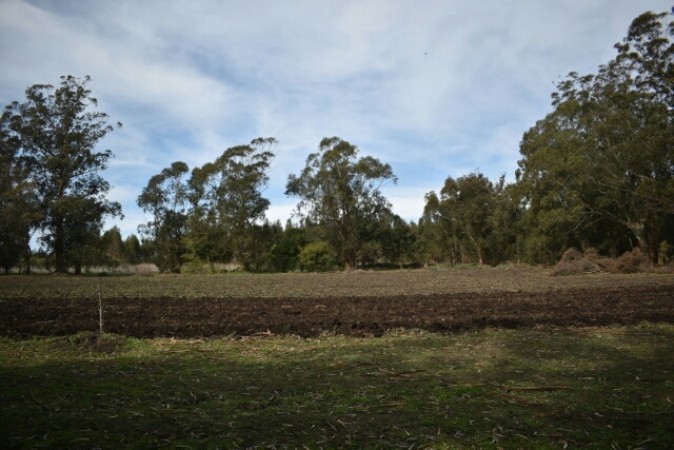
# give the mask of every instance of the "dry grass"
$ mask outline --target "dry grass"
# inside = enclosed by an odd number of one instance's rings
[[[602,256],[593,248],[588,249],[582,253],[574,248],[570,248],[565,251],[560,260],[552,270],[551,275],[556,276],[572,275],[605,272],[616,274],[638,274],[657,273],[661,274],[674,273],[674,267],[670,266],[654,266],[649,259],[648,255],[644,253],[638,248],[626,253],[615,259]]]
[[[585,256],[581,252],[574,248],[569,248],[564,253],[559,261],[552,270],[551,275],[556,276],[572,275],[577,274],[596,273],[601,272],[601,267]]]
[[[353,272],[321,273],[194,275],[175,275],[84,277],[52,275],[28,276],[0,276],[0,298],[94,298],[99,283],[103,297],[150,298],[160,297],[193,298],[307,297],[425,295],[467,293],[521,292],[551,292],[568,289],[599,288],[614,289],[630,286],[674,285],[674,274],[608,274],[604,273],[570,277],[551,277],[547,270],[525,266],[504,266],[495,268],[453,270],[449,269],[431,269],[373,272],[359,271]]]

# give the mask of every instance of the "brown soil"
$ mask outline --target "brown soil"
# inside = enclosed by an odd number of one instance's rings
[[[291,334],[307,337],[327,333],[361,336],[380,335],[387,330],[402,328],[444,332],[483,327],[530,327],[541,324],[564,326],[587,326],[617,324],[634,324],[641,321],[674,322],[674,285],[659,286],[623,286],[613,289],[570,289],[547,293],[521,292],[471,293],[361,297],[271,298],[242,298],[224,299],[202,298],[126,298],[104,299],[104,328],[106,332],[139,337],[170,336],[182,338],[231,335],[248,336],[262,333]],[[0,302],[0,335],[19,338],[35,335],[68,335],[83,331],[98,331],[98,302],[81,298],[57,299],[3,298]]]

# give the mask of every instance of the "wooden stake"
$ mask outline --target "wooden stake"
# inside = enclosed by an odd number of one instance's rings
[[[102,302],[100,288],[100,284],[97,284],[98,296],[99,316],[99,335],[103,335],[103,319]]]

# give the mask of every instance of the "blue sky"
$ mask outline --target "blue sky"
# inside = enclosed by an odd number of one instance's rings
[[[99,100],[99,109],[125,125],[102,140],[101,148],[110,148],[116,156],[103,175],[114,186],[108,197],[121,203],[126,219],[107,222],[118,225],[125,236],[149,219],[136,205],[136,199],[150,177],[179,159],[194,167],[214,160],[227,148],[261,137],[275,137],[279,142],[265,195],[271,202],[267,218],[286,220],[297,201],[283,194],[288,175],[302,170],[307,155],[315,151],[322,137],[337,136],[358,146],[362,155],[372,155],[391,165],[400,182],[383,188],[396,213],[408,220],[417,220],[422,213],[425,193],[440,189],[447,176],[457,177],[478,170],[494,180],[504,173],[511,182],[518,158],[521,135],[550,111],[550,96],[557,81],[570,71],[589,73],[614,56],[613,44],[623,38],[632,19],[644,11],[670,11],[672,0],[572,0],[551,2],[539,0],[373,0],[304,1],[152,0],[77,1],[73,0],[0,0],[0,102],[22,101],[25,88],[36,83],[58,84],[60,75],[92,76],[91,90]]]

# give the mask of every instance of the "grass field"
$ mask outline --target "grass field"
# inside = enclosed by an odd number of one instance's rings
[[[643,274],[635,275],[597,274],[582,276],[550,277],[546,270],[523,266],[504,266],[495,268],[452,270],[445,269],[376,271],[363,271],[328,273],[250,274],[206,275],[177,275],[84,277],[52,275],[26,276],[0,276],[0,297],[57,298],[96,297],[99,287],[103,297],[146,298],[160,297],[187,298],[237,298],[316,297],[361,296],[424,295],[467,293],[475,294],[499,292],[548,292],[571,289],[613,289],[632,286],[674,286],[674,274]]]
[[[3,448],[529,448],[596,448],[601,449],[670,448],[674,442],[674,326],[644,324],[640,326],[573,329],[484,330],[444,335],[407,332],[390,333],[380,338],[359,339],[336,336],[307,339],[292,337],[261,337],[238,340],[219,339],[211,340],[132,339],[113,335],[80,334],[67,337],[0,342],[0,434]]]
[[[212,448],[435,448],[526,448],[669,449],[674,447],[674,324],[643,322],[635,325],[572,327],[537,325],[512,329],[482,327],[438,334],[412,329],[387,331],[380,337],[355,338],[329,332],[308,338],[260,333],[251,336],[175,339],[166,337],[143,339],[81,330],[69,335],[14,339],[0,338],[0,448]],[[116,277],[0,277],[0,321],[13,322],[7,305],[26,300],[39,307],[41,300],[94,298],[99,285],[104,298],[130,299],[138,305],[155,297],[244,302],[248,299],[267,299],[261,304],[274,305],[273,298],[283,297],[278,313],[294,321],[293,309],[302,303],[338,301],[340,296],[370,296],[383,309],[392,295],[399,306],[409,294],[411,316],[419,308],[418,295],[454,296],[457,306],[495,302],[525,294],[526,302],[512,305],[531,307],[530,317],[541,317],[535,306],[537,297],[580,303],[601,297],[608,308],[625,291],[620,308],[642,309],[658,295],[659,311],[672,315],[667,296],[674,281],[671,275],[550,277],[543,271],[522,267],[477,270],[331,274]]]

